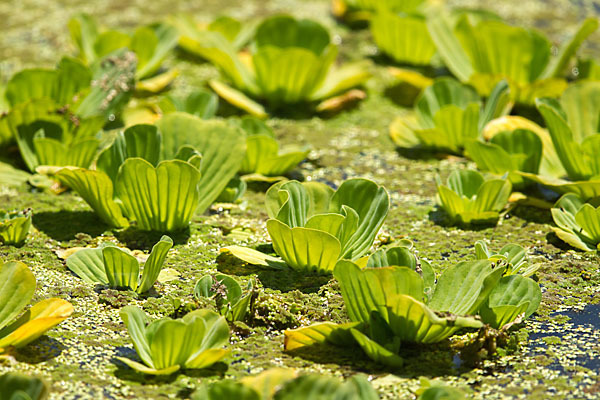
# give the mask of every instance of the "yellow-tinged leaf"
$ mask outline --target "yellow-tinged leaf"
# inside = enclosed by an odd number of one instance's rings
[[[195,358],[186,361],[185,366],[187,368],[192,368],[197,369],[206,368],[221,360],[229,354],[231,350],[225,349],[209,349],[197,355]]]
[[[158,370],[153,368],[148,367],[145,365],[129,359],[122,357],[115,357],[119,360],[124,363],[131,368],[139,372],[152,375],[170,375],[180,369],[180,365],[174,365],[170,367]]]
[[[274,183],[276,182],[288,180],[289,179],[284,176],[278,176],[268,177],[264,175],[256,173],[251,173],[253,174],[249,174],[241,176],[241,180],[248,182],[259,182]]]
[[[230,253],[237,258],[249,264],[279,269],[287,269],[286,265],[280,258],[271,256],[263,253],[262,252],[241,246],[234,245],[232,246],[225,247],[220,250],[223,253]]]
[[[61,249],[55,250],[55,254],[61,259],[65,260],[71,255],[75,253],[80,250],[84,249],[84,247],[72,247],[74,248],[65,249]]]
[[[416,88],[423,89],[433,84],[434,80],[416,71],[408,69],[395,67],[389,67],[388,69],[389,73],[400,81],[407,83]]]
[[[336,112],[344,109],[356,103],[357,102],[366,98],[366,92],[362,90],[358,89],[353,89],[334,97],[326,99],[317,105],[316,110],[318,112]]]
[[[267,118],[268,114],[263,106],[251,99],[242,92],[216,80],[211,80],[209,83],[210,87],[222,98],[233,105],[259,118]]]
[[[262,399],[272,399],[276,392],[281,388],[283,384],[295,378],[298,374],[294,369],[284,368],[271,368],[271,369],[264,371],[257,375],[253,376],[249,376],[239,379],[241,383],[255,390],[260,394],[262,394]]]
[[[177,280],[181,275],[178,271],[172,268],[166,268],[161,270],[158,276],[157,281],[163,283],[171,281]]]
[[[157,93],[163,90],[175,79],[179,72],[175,69],[171,69],[161,74],[159,74],[153,77],[136,82],[136,91],[140,92],[144,92]]]
[[[328,322],[312,324],[311,326],[284,331],[284,349],[287,351],[291,351],[303,347],[309,346],[320,343],[325,343],[329,341],[334,341],[334,342],[343,340],[344,333],[348,334],[351,328],[357,327],[361,323],[357,322],[354,322],[342,324],[336,324]]]
[[[391,139],[397,146],[409,148],[416,146],[421,143],[419,139],[415,134],[415,130],[418,125],[415,114],[404,117],[396,117],[390,126],[389,131]]]
[[[51,298],[40,302],[35,305],[6,330],[13,331],[8,335],[0,340],[0,347],[5,347],[10,346],[18,348],[24,346],[33,341],[41,336],[47,331],[69,317],[73,312],[73,308],[72,304],[64,300],[56,298]]]

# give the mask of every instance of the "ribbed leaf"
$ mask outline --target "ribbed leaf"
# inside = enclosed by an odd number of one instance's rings
[[[523,277],[519,275],[510,275],[502,278],[491,292],[487,301],[481,308],[480,313],[485,323],[491,324],[494,328],[498,329],[509,323],[513,322],[521,313],[524,319],[532,315],[537,309],[541,301],[541,290],[538,284],[531,279]]]
[[[336,324],[329,322],[324,322],[311,325],[307,327],[303,327],[284,331],[284,350],[291,351],[307,346],[318,344],[328,343],[336,345],[350,345],[354,342],[350,333],[350,329],[357,327],[361,324],[356,322],[341,324]]]
[[[399,337],[402,341],[421,343],[434,343],[444,340],[461,328],[478,328],[482,326],[481,322],[473,318],[456,316],[457,315],[437,316],[433,310],[423,303],[408,295],[402,294],[397,294],[387,298],[387,312],[389,320],[389,325],[395,336]]]
[[[201,177],[198,184],[199,200],[197,207],[198,212],[204,212],[215,200],[238,171],[241,165],[245,148],[246,138],[240,129],[220,121],[207,121],[182,113],[172,113],[163,117],[157,124],[162,134],[163,140],[163,148],[160,156],[166,160],[173,158],[181,147],[185,145],[190,145],[202,155]],[[232,153],[240,156],[232,157]]]
[[[271,219],[267,221],[267,229],[271,238],[275,251],[288,265],[294,269],[305,272],[332,273],[336,263],[340,257],[341,247],[340,242],[333,236],[325,232],[300,227],[290,228],[279,220]]]
[[[575,182],[527,173],[519,172],[519,174],[544,186],[551,189],[557,193],[562,194],[572,193],[577,195],[586,200],[598,197],[600,197],[600,180],[579,181]]]
[[[416,102],[415,108],[420,126],[424,129],[434,128],[436,126],[434,118],[438,111],[446,106],[452,105],[461,109],[464,109],[472,103],[479,104],[480,99],[476,92],[470,87],[462,84],[451,78],[443,78],[435,79],[434,83],[423,90]]]
[[[137,79],[143,79],[148,77],[155,73],[159,68],[161,64],[171,50],[177,45],[178,37],[177,29],[162,23],[152,27],[144,27],[138,28],[131,39],[131,49],[135,52],[138,57],[138,63],[136,75]],[[144,53],[144,57],[139,56]]]
[[[512,190],[512,186],[509,180],[501,179],[492,179],[484,182],[479,189],[475,198],[468,210],[477,213],[482,213],[490,211],[500,212],[507,203]]]
[[[145,313],[135,306],[125,306],[120,310],[120,315],[127,329],[129,335],[139,356],[144,363],[150,367],[154,367],[150,351],[150,345],[146,336],[146,326],[148,323],[148,319]]]
[[[3,212],[0,209],[0,242],[6,245],[21,245],[26,239],[32,224],[32,213],[13,213],[2,215]]]
[[[128,158],[138,157],[144,159],[155,166],[158,162],[161,142],[161,136],[156,127],[152,125],[140,124],[129,127],[122,133],[118,133],[112,145],[101,152],[97,161],[97,169],[106,173],[111,179],[114,182],[118,173],[119,168],[124,162]]]
[[[582,235],[590,238],[592,242],[596,243],[600,243],[600,208],[595,208],[589,204],[584,204],[578,211],[575,215],[575,221],[579,228],[578,233]]]
[[[102,248],[96,248],[94,249],[82,249],[69,256],[66,261],[66,266],[74,273],[86,282],[91,284],[95,284],[99,283],[104,284],[108,284],[109,282],[104,265],[104,259],[102,251]]]
[[[369,250],[387,215],[389,208],[389,196],[387,192],[384,188],[369,180],[365,179],[351,179],[342,183],[330,200],[329,211],[341,213],[344,205],[354,210],[359,215],[359,222],[357,230],[344,244],[342,251],[342,257],[349,259],[358,259]]]
[[[435,45],[429,34],[426,23],[425,18],[421,16],[415,15],[400,16],[390,12],[379,12],[371,19],[370,26],[374,41],[381,50],[392,57],[396,62],[418,65],[426,65],[430,63],[432,58],[436,51]]]
[[[109,177],[104,172],[81,169],[69,169],[65,168],[60,170],[55,176],[60,182],[76,191],[88,204],[105,223],[115,227],[123,227],[128,225],[127,221],[123,216],[121,210],[117,204],[113,199],[113,185]]]
[[[119,171],[116,184],[116,195],[122,202],[126,215],[137,222],[139,228],[143,230],[166,231],[172,231],[187,227],[198,203],[199,195],[197,187],[200,179],[200,172],[190,164],[179,160],[163,161],[155,168],[148,162],[140,158],[129,158],[124,162]]]
[[[16,261],[5,263],[0,263],[0,329],[5,327],[18,315],[19,315],[32,298],[36,287],[36,281],[34,275],[25,264]]]
[[[387,321],[387,311],[385,307],[387,303],[387,298],[396,294],[405,294],[418,299],[423,299],[423,280],[417,273],[406,267],[393,267],[371,268],[362,270],[355,264],[345,260],[338,262],[334,271],[334,275],[340,286],[348,314],[352,321],[368,323],[371,318],[371,311],[378,311],[383,319]]]
[[[337,55],[337,47],[330,46],[324,55],[317,55],[309,50],[301,48],[281,48],[270,46],[263,46],[254,54],[252,59],[256,74],[256,80],[261,92],[261,96],[276,106],[281,103],[291,104],[308,100],[311,93],[317,89],[325,77]]]
[[[218,95],[229,103],[255,117],[260,118],[267,118],[268,114],[264,106],[248,97],[245,93],[217,80],[210,80],[209,85]]]
[[[298,165],[308,155],[309,150],[284,153],[278,156],[279,146],[276,140],[267,134],[250,135],[246,141],[247,147],[245,157],[239,172],[243,174],[258,173],[267,176],[276,176],[285,174]]]
[[[135,291],[138,288],[139,280],[139,264],[136,258],[130,254],[118,248],[118,247],[109,246],[102,249],[102,253],[106,275],[110,286],[115,287],[125,287]]]
[[[167,236],[162,236],[159,242],[154,245],[150,254],[144,265],[143,271],[139,287],[137,289],[138,293],[143,293],[150,289],[157,279],[163,267],[163,265],[167,255],[173,244],[173,240]]]
[[[96,154],[99,144],[98,139],[86,139],[66,145],[55,139],[47,138],[33,138],[34,149],[38,160],[39,165],[54,166],[71,166],[75,167],[88,168],[91,164]]]
[[[446,15],[436,15],[435,17],[427,19],[427,26],[430,35],[436,46],[437,50],[445,64],[458,79],[463,82],[467,82],[475,71],[473,64],[466,52],[463,48],[461,43],[454,33],[451,23]]]
[[[493,264],[487,260],[479,260],[475,261],[461,262],[447,269],[439,278],[434,292],[428,305],[435,311],[444,312],[449,312],[459,315],[469,315],[475,313],[486,299],[491,291],[497,284],[504,272],[505,268],[498,267],[494,268]]]
[[[307,223],[309,203],[310,199],[306,190],[302,184],[296,181],[288,181],[277,188],[278,200],[280,207],[277,213],[276,219],[282,222],[291,228],[300,227],[304,227]]]
[[[367,356],[375,362],[393,367],[401,367],[404,363],[403,359],[397,354],[384,347],[361,332],[352,328],[351,333],[356,342]]]
[[[95,60],[96,56],[94,49],[94,43],[98,34],[98,28],[95,20],[90,16],[86,14],[79,14],[69,20],[68,26],[72,39],[79,51],[79,57],[85,62],[89,63]]]
[[[73,306],[68,302],[62,299],[54,298],[41,301],[33,306],[15,322],[2,331],[5,336],[0,339],[0,348],[5,348],[9,346],[20,348],[32,342],[40,337],[47,331],[51,329],[73,314]]]
[[[564,118],[568,123],[571,130],[573,140],[578,143],[582,143],[588,137],[595,136],[599,133],[600,119],[600,82],[580,82],[572,85],[563,92],[560,101],[561,108],[556,111],[560,114],[560,109],[567,115]]]
[[[338,379],[318,374],[303,375],[291,381],[275,394],[273,400],[293,400],[300,399],[323,400],[340,400],[344,399],[353,400],[374,400],[378,399],[377,392],[373,389],[365,378],[354,376],[341,385]]]
[[[566,116],[557,102],[546,99],[539,99],[536,103],[537,108],[544,118],[548,127],[555,148],[559,158],[570,179],[575,180],[584,180],[593,175],[593,171],[585,162],[585,158],[580,156],[583,151],[579,145],[575,140],[573,133],[566,120]]]

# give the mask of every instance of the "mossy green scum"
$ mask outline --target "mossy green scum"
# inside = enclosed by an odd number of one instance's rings
[[[356,107],[328,118],[310,118],[298,111],[290,111],[267,121],[281,144],[309,144],[314,149],[297,171],[310,179],[338,185],[350,177],[364,177],[384,186],[391,195],[391,209],[376,242],[376,247],[409,237],[422,258],[430,260],[437,273],[458,262],[474,258],[473,243],[484,238],[493,250],[515,242],[528,249],[530,262],[543,264],[536,273],[544,289],[539,311],[511,336],[503,351],[509,355],[473,364],[485,351],[484,347],[471,352],[460,343],[467,338],[458,335],[450,344],[405,348],[403,368],[393,371],[380,368],[359,353],[322,349],[299,357],[282,352],[283,330],[325,321],[340,323],[348,320],[338,285],[334,280],[306,279],[294,275],[239,267],[218,252],[227,245],[256,245],[268,241],[263,187],[251,184],[241,203],[227,209],[214,207],[206,214],[193,216],[189,232],[173,236],[174,245],[164,266],[180,272],[178,280],[159,280],[154,287],[161,296],[139,295],[86,284],[69,272],[57,254],[72,247],[96,247],[106,241],[147,252],[160,236],[131,229],[109,230],[77,195],[68,192],[59,196],[26,186],[8,187],[0,184],[0,206],[6,210],[33,208],[33,225],[25,247],[0,246],[0,258],[23,260],[38,279],[34,302],[55,296],[73,303],[75,315],[14,356],[15,362],[0,363],[0,373],[11,371],[40,377],[49,383],[50,399],[134,398],[147,399],[187,398],[202,385],[225,378],[242,378],[279,365],[305,372],[336,376],[368,371],[372,383],[383,399],[414,398],[422,377],[464,390],[475,398],[597,398],[600,383],[594,362],[600,331],[597,326],[579,324],[580,309],[597,302],[598,255],[571,250],[551,233],[552,220],[548,211],[520,205],[503,215],[497,226],[470,230],[443,227],[436,223],[441,216],[435,207],[435,177],[439,172],[443,180],[454,169],[474,168],[474,164],[452,158],[439,160],[417,152],[398,154],[387,135],[389,124],[400,114],[411,116],[411,110],[398,107],[405,99],[398,95],[384,65],[374,64],[374,77],[366,85],[368,97]],[[335,42],[340,43],[340,61],[355,61],[368,57],[378,58],[367,30],[352,30],[329,16],[330,0],[252,0],[244,2],[228,0],[142,2],[138,0],[97,3],[27,0],[1,3],[0,63],[3,83],[21,68],[53,67],[61,54],[75,54],[66,29],[69,18],[83,11],[94,15],[103,25],[124,30],[150,23],[170,13],[187,13],[207,22],[224,13],[244,20],[273,13],[292,13],[299,18],[316,18],[329,29]],[[242,285],[257,277],[253,324],[232,326],[231,355],[228,361],[201,373],[187,372],[165,379],[142,377],[115,360],[119,357],[136,357],[125,328],[119,317],[119,309],[126,304],[140,307],[154,319],[165,317],[180,318],[192,309],[212,307],[212,302],[194,298],[193,287],[200,277],[218,272],[238,275]],[[451,0],[448,5],[488,8],[515,24],[541,27],[553,42],[560,43],[574,30],[584,15],[595,15],[594,4],[588,1],[576,6],[565,0],[520,0],[495,1]],[[182,79],[173,81],[173,94],[185,95],[190,87],[199,87],[220,76],[214,67],[171,55],[163,62],[165,68],[178,70]],[[600,45],[600,35],[596,32],[579,52],[590,56]],[[250,233],[246,240],[229,234],[238,227]]]

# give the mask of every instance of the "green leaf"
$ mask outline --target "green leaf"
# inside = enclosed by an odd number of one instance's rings
[[[278,220],[270,218],[267,222],[267,229],[271,238],[276,253],[293,269],[305,272],[328,273],[332,272],[341,254],[341,246],[339,240],[328,233],[312,229],[298,227],[292,228]]]
[[[295,151],[279,154],[279,145],[273,137],[265,134],[256,134],[248,137],[246,141],[247,146],[246,155],[239,172],[243,174],[256,173],[268,176],[277,176],[286,174],[299,164],[308,154],[310,150],[299,151]]]
[[[383,52],[389,55],[397,62],[418,65],[428,65],[436,51],[436,47],[428,32],[425,18],[418,15],[398,15],[394,13],[386,11],[380,11],[371,19],[370,26],[374,41]]]
[[[6,245],[21,245],[26,239],[32,224],[32,214],[26,210],[23,212],[15,212],[3,214],[3,210],[0,210],[0,241]]]
[[[164,24],[158,24],[148,27],[142,27],[138,28],[131,39],[131,49],[135,52],[138,57],[138,64],[136,74],[136,78],[141,79],[147,78],[156,73],[162,63],[170,51],[177,45],[178,37],[178,33],[175,28]]]
[[[351,329],[359,326],[360,322],[354,322],[342,324],[336,324],[329,322],[324,322],[311,325],[307,327],[303,327],[284,331],[284,350],[291,351],[307,346],[311,346],[315,344],[322,344],[326,343],[343,346],[353,344],[354,340],[350,332]]]
[[[94,284],[100,283],[103,284],[110,284],[105,270],[103,253],[101,248],[97,248],[95,249],[82,249],[69,256],[66,261],[67,268],[68,268],[87,283]]]
[[[347,91],[355,87],[363,84],[371,78],[372,74],[370,71],[371,62],[366,59],[361,61],[353,62],[330,68],[323,81],[313,91],[310,96],[309,100],[322,101],[316,108],[317,112],[326,111],[328,109],[321,106],[327,103],[326,99],[337,95],[344,96],[343,92]]]
[[[546,67],[542,75],[542,76],[547,78],[554,77],[559,78],[563,76],[571,59],[576,55],[577,51],[584,41],[593,33],[598,29],[598,20],[595,18],[587,18],[580,26],[578,29],[568,42],[563,44],[560,49],[559,55],[554,57]]]
[[[136,157],[143,158],[154,166],[158,163],[161,139],[160,134],[156,126],[143,124],[138,124],[128,128],[122,133],[118,133],[112,145],[101,152],[98,158],[97,164],[97,168],[107,174],[114,183],[117,176],[119,168],[126,159]]]
[[[466,399],[465,394],[458,389],[448,386],[431,386],[424,391],[419,395],[418,400],[462,400]]]
[[[467,82],[475,71],[473,64],[459,40],[453,32],[453,28],[449,20],[448,16],[442,14],[438,14],[427,18],[427,27],[439,54],[446,65],[455,76],[462,82]]]
[[[79,51],[79,56],[83,61],[88,63],[94,61],[96,57],[96,54],[94,48],[94,44],[98,35],[98,28],[94,19],[87,14],[79,14],[69,20],[68,26],[72,39]]]
[[[298,399],[325,400],[340,400],[344,399],[351,400],[375,400],[379,398],[376,391],[373,389],[365,378],[355,376],[348,379],[345,383],[341,384],[337,378],[328,377],[316,374],[301,376],[285,384],[273,397],[274,400],[294,400]]]
[[[55,176],[60,182],[76,191],[88,204],[102,220],[109,225],[118,228],[128,226],[128,221],[124,218],[119,206],[113,199],[113,185],[108,175],[100,171],[87,170],[79,168],[75,169],[63,168]]]
[[[130,46],[131,42],[129,35],[119,31],[113,30],[109,30],[100,33],[97,37],[94,44],[94,52],[96,56],[96,59],[104,57],[108,55],[113,52],[123,49]]]
[[[256,81],[262,96],[271,104],[275,106],[282,104],[294,104],[307,99],[319,86],[325,78],[329,69],[337,56],[337,47],[330,46],[324,55],[316,54],[309,50],[295,47],[289,48],[283,48],[271,46],[264,46],[254,53],[252,59],[256,74]],[[302,64],[302,68],[294,67]]]
[[[265,19],[257,28],[255,38],[255,45],[259,48],[266,46],[272,46],[282,48],[288,48],[293,47],[307,49],[317,55],[323,53],[328,46],[330,41],[329,33],[323,26],[316,22],[306,19],[296,19],[290,16],[275,16]]]
[[[125,287],[134,290],[138,289],[139,279],[139,264],[136,258],[130,254],[116,247],[110,246],[102,248],[102,254],[107,278],[111,287]]]
[[[245,150],[245,137],[240,129],[229,125],[222,121],[205,121],[199,118],[182,113],[172,113],[163,117],[157,124],[163,138],[163,147],[161,153],[161,158],[167,160],[176,155],[180,147],[188,144],[202,154],[201,177],[198,184],[199,200],[196,210],[201,213],[207,209],[222,192],[240,168]],[[231,154],[239,154],[239,157],[231,157]]]
[[[376,311],[380,313],[384,320],[388,321],[387,310],[385,306],[387,298],[396,294],[405,294],[418,299],[423,299],[423,279],[414,271],[406,267],[392,267],[370,268],[362,270],[354,263],[343,260],[337,263],[334,272],[334,276],[339,282],[348,314],[352,321],[367,323],[371,320],[371,312]]]
[[[169,251],[173,245],[173,240],[167,236],[162,236],[160,240],[154,245],[150,254],[144,265],[140,283],[137,289],[138,293],[144,293],[152,287],[156,281],[163,267],[164,262]]]
[[[218,95],[229,103],[253,116],[260,118],[267,118],[268,114],[264,106],[261,104],[253,100],[241,91],[233,88],[226,84],[217,80],[209,80],[209,85]]]
[[[397,368],[402,366],[404,364],[404,360],[398,355],[392,352],[356,329],[351,329],[351,332],[356,342],[369,358],[378,363]]]
[[[444,312],[450,312],[457,315],[465,315],[474,314],[489,295],[492,290],[497,284],[504,274],[505,268],[496,267],[488,260],[473,261],[461,262],[445,270],[443,274],[439,277],[437,284],[428,305],[435,311]]]
[[[246,386],[242,383],[229,380],[225,380],[223,381],[218,381],[213,383],[208,386],[205,384],[195,391],[191,398],[193,400],[224,400],[228,399],[245,400],[262,400],[262,398],[256,390]]]
[[[525,319],[532,315],[537,309],[541,301],[541,290],[538,284],[531,279],[523,277],[519,275],[510,275],[502,278],[490,293],[488,299],[482,306],[480,311],[483,321],[498,329],[516,320],[517,317],[521,316]]]
[[[173,95],[168,95],[160,101],[159,106],[164,113],[179,111],[188,113],[204,119],[210,119],[215,116],[218,108],[218,96],[206,89],[197,88],[185,97],[177,97]]]
[[[279,186],[277,192],[278,196],[279,210],[276,215],[276,219],[282,222],[291,228],[300,227],[304,227],[306,224],[308,216],[309,200],[309,196],[304,186],[300,183],[296,181],[288,181]]]
[[[0,387],[2,390],[2,400],[43,400],[47,398],[48,394],[48,388],[44,382],[40,379],[12,372],[8,372],[0,376]]]
[[[389,208],[389,196],[386,189],[367,179],[351,179],[342,183],[331,199],[328,211],[341,213],[343,205],[352,209],[358,214],[359,220],[358,228],[344,244],[341,257],[349,259],[358,259],[369,250],[387,215]]]
[[[444,340],[461,328],[480,328],[483,324],[474,318],[451,315],[446,315],[438,316],[432,308],[410,296],[405,294],[396,294],[386,298],[386,304],[389,323],[389,326],[395,336],[401,340],[415,343],[434,343]]]
[[[33,144],[39,165],[50,166],[68,166],[86,168],[90,166],[96,154],[99,144],[98,139],[85,139],[69,145],[65,145],[58,140],[47,138],[33,138]]]
[[[0,180],[3,186],[18,186],[28,181],[31,176],[31,174],[19,169],[15,168],[11,165],[6,163],[0,162]],[[1,144],[1,137],[0,142]]]
[[[140,158],[129,158],[124,162],[119,171],[115,187],[117,197],[121,200],[126,216],[136,221],[140,229],[168,232],[186,228],[197,206],[199,198],[199,190],[200,172],[190,164],[179,160],[163,161],[155,168],[148,162]]]
[[[0,329],[4,328],[22,312],[33,296],[36,286],[36,281],[33,274],[26,265],[18,261],[13,261],[5,263],[0,262],[0,281],[2,285],[0,289]]]
[[[119,114],[122,108],[127,104],[135,86],[135,81],[136,58],[134,54],[126,49],[120,49],[99,60],[94,68],[93,79],[95,83],[87,95],[76,108],[75,113],[82,118],[87,118],[99,116],[107,118],[111,115]]]
[[[148,366],[153,367],[153,364],[150,351],[150,345],[146,333],[146,326],[148,323],[148,318],[144,312],[135,306],[124,306],[119,313],[125,325],[136,350],[142,361]]]

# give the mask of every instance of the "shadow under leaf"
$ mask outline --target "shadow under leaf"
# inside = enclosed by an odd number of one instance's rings
[[[322,286],[329,282],[331,276],[304,273],[290,269],[286,270],[276,269],[267,269],[263,267],[256,266],[245,263],[232,255],[228,253],[220,253],[217,259],[217,269],[221,272],[230,275],[235,275],[242,276],[256,274],[258,278],[264,287],[280,291],[283,293],[297,290],[305,294],[318,292]],[[258,251],[267,252],[262,249]]]
[[[456,227],[462,230],[473,231],[480,231],[495,227],[498,221],[498,218],[495,218],[487,220],[480,220],[472,222],[469,224],[460,223],[456,223],[451,220],[447,214],[441,207],[437,206],[436,208],[428,213],[429,219],[435,224],[439,226],[447,228],[452,227]]]
[[[30,344],[17,350],[14,354],[15,359],[20,362],[24,362],[30,364],[36,364],[47,361],[59,356],[66,347],[59,341],[53,338],[44,335]]]
[[[149,250],[158,242],[163,235],[166,235],[170,237],[175,245],[180,244],[186,244],[191,236],[190,229],[189,227],[173,232],[167,232],[145,231],[139,229],[134,226],[129,226],[129,227],[119,232],[115,232],[115,236],[118,240],[126,245],[129,249]]]
[[[55,212],[44,212],[34,213],[32,219],[33,225],[39,230],[55,240],[62,241],[69,241],[75,239],[77,234],[83,233],[95,237],[99,236],[111,228],[101,221],[94,212],[88,211],[72,211],[62,210]]]

